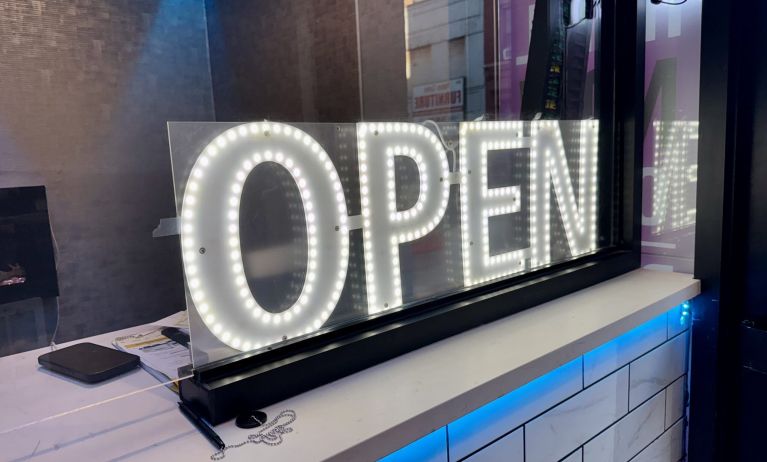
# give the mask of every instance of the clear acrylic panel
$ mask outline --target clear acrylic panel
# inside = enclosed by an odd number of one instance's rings
[[[596,250],[598,122],[588,121],[484,122],[427,124],[397,123],[327,124],[259,122],[249,123],[170,122],[169,132],[190,318],[194,367],[253,350],[271,349],[342,326],[558,262]]]

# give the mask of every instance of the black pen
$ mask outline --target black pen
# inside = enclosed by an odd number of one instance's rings
[[[195,413],[187,406],[182,402],[178,402],[179,409],[216,448],[220,450],[224,450],[226,446],[222,439],[218,436],[209,424],[203,419]]]

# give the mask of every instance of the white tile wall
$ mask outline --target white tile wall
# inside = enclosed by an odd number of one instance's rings
[[[461,459],[505,434],[548,409],[580,391],[582,387],[582,366],[581,357],[563,366],[449,424],[448,429],[450,437],[450,461],[453,462]]]
[[[519,428],[510,434],[504,437],[466,459],[467,462],[524,462],[524,441],[523,428]]]
[[[459,419],[386,458],[385,462],[415,461],[442,462],[496,462],[678,462],[684,455],[687,360],[689,336],[689,320],[678,310],[673,310]]]
[[[526,462],[547,462],[559,460],[626,414],[628,402],[628,368],[624,367],[576,395],[525,425],[525,440]]]
[[[630,362],[651,349],[667,340],[667,320],[665,316],[660,316],[584,355],[584,379],[586,387]]]
[[[684,421],[679,421],[645,449],[634,459],[630,462],[679,462],[684,455]]]
[[[686,404],[686,375],[676,381],[666,389],[666,411],[665,428],[669,428],[678,420],[683,417]]]
[[[563,459],[559,462],[583,462],[583,452],[581,448],[580,448],[564,459]]]
[[[665,398],[665,392],[661,392],[643,404],[589,442],[583,446],[583,462],[627,462],[664,432]]]
[[[665,343],[656,349],[651,351],[630,364],[630,409],[634,408],[659,391],[668,386],[686,372],[687,366],[688,333],[684,333]]]

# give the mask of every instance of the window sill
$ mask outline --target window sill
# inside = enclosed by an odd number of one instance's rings
[[[277,448],[270,448],[269,455],[281,460],[368,460],[384,456],[448,423],[650,320],[700,293],[700,283],[689,275],[640,269],[497,321],[441,341],[269,407],[266,412],[272,416],[289,407],[297,412],[295,431]]]

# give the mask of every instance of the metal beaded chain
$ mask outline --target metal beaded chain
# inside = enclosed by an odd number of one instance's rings
[[[247,440],[236,444],[226,446],[225,448],[211,455],[210,459],[214,461],[218,461],[225,458],[225,451],[241,447],[248,444],[259,444],[261,443],[272,446],[279,446],[283,441],[283,435],[291,432],[294,430],[288,426],[296,420],[297,416],[296,412],[287,408],[281,412],[273,419],[261,427],[257,433],[248,435]],[[280,423],[281,418],[284,422]]]

